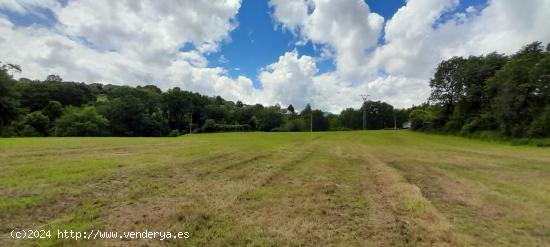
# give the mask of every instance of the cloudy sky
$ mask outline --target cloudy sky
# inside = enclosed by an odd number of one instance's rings
[[[174,87],[251,103],[293,105],[300,109],[307,103],[328,111],[337,112],[346,107],[359,107],[361,102],[360,94],[370,94],[372,99],[386,101],[398,107],[407,107],[425,101],[429,93],[428,81],[439,61],[455,56],[478,55],[494,51],[510,54],[532,41],[550,42],[550,0],[544,0],[337,0],[136,0],[0,0],[0,61],[19,64],[24,71],[17,77],[43,79],[50,74],[59,74],[64,80],[133,85],[154,84],[165,90]]]

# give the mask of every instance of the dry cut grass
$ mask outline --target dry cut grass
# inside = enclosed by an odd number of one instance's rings
[[[69,245],[90,246],[403,246],[550,246],[550,151],[544,148],[516,147],[452,137],[435,136],[403,131],[370,131],[366,132],[303,133],[235,133],[186,136],[178,138],[37,138],[0,140],[0,239],[0,245],[29,246]],[[13,228],[22,229],[68,229],[83,231],[95,229],[125,231],[189,231],[191,238],[180,240],[81,240],[53,239],[16,241],[5,237]]]

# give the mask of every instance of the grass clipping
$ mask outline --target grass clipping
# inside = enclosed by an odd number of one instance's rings
[[[376,179],[377,191],[393,212],[401,241],[405,244],[433,246],[457,246],[464,245],[454,233],[450,223],[438,211],[423,195],[419,187],[406,181],[397,170],[387,165],[373,156],[367,158],[373,162],[369,167],[370,173],[371,171]]]

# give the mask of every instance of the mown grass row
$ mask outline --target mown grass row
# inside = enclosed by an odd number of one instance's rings
[[[541,246],[550,244],[550,153],[547,149],[524,146],[514,146],[457,137],[430,135],[405,131],[369,131],[363,132],[291,133],[239,133],[196,135],[174,138],[66,138],[0,139],[0,232],[3,236],[13,228],[69,229],[82,231],[94,229],[129,231],[155,230],[160,231],[190,231],[191,237],[185,240],[79,241],[52,239],[36,241],[15,241],[1,237],[0,245],[137,245],[197,245],[316,246],[322,245],[357,246],[406,245],[421,246],[443,245],[452,246],[468,245]]]

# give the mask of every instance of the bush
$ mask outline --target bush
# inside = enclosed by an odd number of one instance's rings
[[[433,109],[429,107],[425,109],[416,109],[410,112],[411,130],[433,130],[443,125],[443,123],[439,116],[437,109]]]
[[[283,128],[278,128],[285,131],[295,132],[304,131],[305,131],[306,127],[305,126],[304,120],[301,118],[297,118],[299,119],[295,119],[289,120],[287,121]]]
[[[202,132],[212,132],[216,131],[216,125],[215,120],[211,119],[207,119],[201,128]]]
[[[212,119],[207,119],[201,128],[201,132],[207,132],[205,133],[214,132],[234,132],[249,131],[253,129],[250,125],[246,124],[218,124]]]
[[[246,131],[250,131],[251,129],[250,125],[246,124],[216,124],[216,128],[215,126],[216,131],[225,132],[235,132]]]
[[[99,114],[93,106],[89,106],[80,108],[70,106],[66,108],[64,113],[55,123],[54,133],[58,136],[102,136],[110,134],[106,131],[110,122],[103,116]]]
[[[179,130],[176,129],[171,131],[170,132],[168,135],[170,137],[178,137],[180,134]]]
[[[0,127],[0,137],[12,137],[17,136],[17,132],[14,126],[10,125],[10,126]]]
[[[23,137],[41,137],[44,135],[40,133],[33,127],[28,125],[24,125],[22,129],[20,130],[19,131],[19,135]]]
[[[28,137],[47,136],[50,124],[50,121],[48,117],[44,115],[41,111],[36,111],[29,114],[27,114],[21,122],[17,124],[18,133],[22,136]]]
[[[463,135],[469,135],[480,131],[489,130],[494,130],[497,128],[496,121],[492,116],[486,115],[482,115],[480,116],[474,117],[467,120],[465,125],[462,128],[460,134]]]
[[[444,131],[449,132],[455,132],[460,130],[460,124],[461,122],[460,117],[453,117],[450,122],[445,113],[445,109],[439,105],[429,105],[425,104],[418,107],[413,107],[409,115],[409,120],[411,123],[410,129],[413,130],[427,131],[436,132],[440,132]]]
[[[494,141],[502,141],[507,139],[501,133],[497,131],[483,130],[485,131],[480,131],[475,133],[474,136],[478,138],[483,140]]]
[[[530,139],[528,142],[529,145],[531,145],[539,147],[550,147],[550,138],[543,138],[539,139]]]
[[[337,127],[339,128],[330,129],[330,131],[352,131],[354,130],[346,127]]]
[[[528,136],[531,137],[550,137],[550,107],[547,107],[530,125],[528,131]]]
[[[455,120],[452,120],[445,123],[444,128],[443,128],[445,132],[454,133],[461,129],[462,125],[463,124],[459,121]]]
[[[50,101],[46,107],[42,110],[43,114],[49,117],[50,120],[52,121],[60,117],[63,113],[63,106],[57,101]]]
[[[420,130],[424,128],[426,124],[424,114],[425,114],[424,110],[420,109],[416,109],[416,110],[411,111],[409,118],[411,122],[411,130]]]

